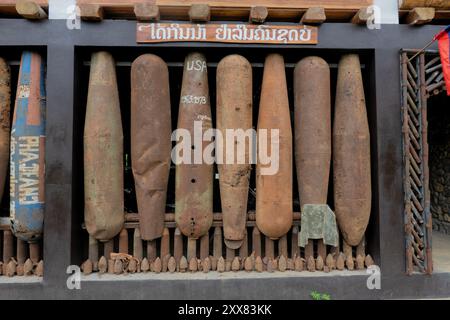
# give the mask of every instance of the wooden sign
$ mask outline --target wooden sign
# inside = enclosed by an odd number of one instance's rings
[[[137,43],[144,43],[179,42],[212,42],[235,43],[255,43],[278,44],[318,44],[318,28],[316,27],[301,25],[256,25],[240,23],[241,24],[211,24],[167,23],[137,23]]]

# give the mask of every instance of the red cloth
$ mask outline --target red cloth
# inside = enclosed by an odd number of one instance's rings
[[[441,61],[442,68],[448,96],[450,96],[450,24],[442,31],[435,36],[433,40],[438,40],[438,44]]]

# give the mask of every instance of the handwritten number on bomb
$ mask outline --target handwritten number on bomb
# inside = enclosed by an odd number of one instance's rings
[[[198,104],[203,105],[207,103],[207,100],[205,96],[200,96],[186,95],[181,97],[181,103],[186,104]]]

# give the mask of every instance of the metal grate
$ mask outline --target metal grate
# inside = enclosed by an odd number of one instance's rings
[[[414,58],[414,50],[404,50],[401,56],[402,111],[403,131],[404,189],[404,196],[405,210],[404,215],[406,250],[406,273],[411,274],[415,271],[431,274],[432,270],[431,245],[431,230],[432,226],[430,206],[427,130],[427,100],[429,96],[429,92],[433,93],[438,87],[434,82],[439,81],[438,66],[433,65],[440,60],[433,58],[427,64],[425,60],[429,57],[423,52]]]

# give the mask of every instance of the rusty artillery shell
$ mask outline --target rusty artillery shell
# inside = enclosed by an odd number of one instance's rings
[[[240,262],[239,257],[235,257],[232,261],[231,266],[231,270],[235,272],[239,271],[240,269]]]
[[[179,271],[182,272],[186,272],[187,268],[188,268],[188,264],[187,260],[185,256],[182,256],[179,263]]]
[[[143,54],[132,63],[131,70],[131,144],[132,168],[135,182],[136,194],[139,216],[139,222],[142,240],[153,240],[162,236],[163,231],[167,189],[171,159],[171,114],[169,80],[168,68],[165,62],[157,56],[150,54]]]
[[[98,269],[100,274],[103,274],[107,272],[108,265],[107,258],[106,260],[105,256],[101,256],[98,263]]]
[[[189,271],[194,272],[196,272],[198,269],[198,263],[196,258],[194,257],[195,258],[191,258],[189,262]]]
[[[17,239],[17,261],[19,265],[23,265],[25,263],[27,255],[27,247],[26,242],[23,241],[19,239]]]
[[[93,264],[91,260],[89,259],[82,264],[82,270],[85,275],[88,275],[92,273],[93,269]]]
[[[24,275],[31,275],[33,271],[33,261],[32,263],[31,259],[27,259],[24,264]]]
[[[304,264],[302,258],[299,256],[297,256],[294,261],[294,270],[298,272],[301,271],[303,271],[304,267]]]
[[[158,256],[153,263],[153,272],[158,273],[160,273],[162,270],[162,262],[160,258]]]
[[[287,235],[283,235],[278,241],[278,254],[281,256],[287,257],[288,255],[288,248],[287,239]],[[298,243],[297,246],[298,248]]]
[[[359,244],[364,234],[369,220],[371,205],[370,143],[370,137],[360,64],[358,55],[354,54],[343,55],[339,63],[336,96],[335,112],[333,134],[333,159],[335,212],[338,224],[344,239],[349,245],[354,246]]]
[[[138,266],[138,260],[136,259],[131,259],[128,265],[128,272],[133,273],[137,272]]]
[[[278,262],[278,270],[282,272],[286,271],[287,267],[287,261],[284,255],[281,255]]]
[[[221,273],[225,271],[225,261],[223,257],[222,256],[218,259],[217,266],[217,270],[220,274]]]
[[[248,256],[248,239],[247,230],[245,229],[244,233],[244,237],[242,241],[242,243],[239,249],[239,255],[242,261]]]
[[[91,236],[102,241],[110,240],[122,230],[124,222],[123,169],[123,135],[114,59],[109,53],[105,52],[92,53],[84,133],[84,181],[85,203],[85,221],[87,230]]]
[[[211,267],[211,262],[209,258],[210,257],[206,257],[202,262],[202,270],[204,273],[208,273],[210,271]]]
[[[9,277],[13,277],[16,272],[16,265],[17,265],[15,261],[13,259],[6,264],[6,262],[3,262],[7,265],[6,266],[4,274]]]
[[[207,233],[212,224],[213,218],[213,165],[204,161],[203,156],[204,151],[211,142],[202,141],[202,133],[212,128],[211,111],[209,98],[206,59],[201,53],[190,53],[185,60],[178,120],[178,129],[183,129],[184,133],[190,132],[182,137],[182,141],[177,144],[174,151],[176,160],[176,197],[175,216],[177,225],[185,236],[196,239]],[[177,146],[182,146],[182,156],[178,150]]]
[[[334,259],[332,254],[328,254],[326,258],[326,265],[329,269],[330,271],[335,269],[335,259]]]
[[[177,265],[175,258],[172,255],[169,259],[168,264],[168,270],[170,273],[174,273],[176,271]]]
[[[0,199],[3,197],[9,161],[10,135],[10,106],[11,100],[10,73],[10,69],[6,61],[0,58]]]
[[[250,64],[244,57],[234,54],[223,58],[219,63],[217,69],[217,129],[221,132],[223,139],[221,158],[218,162],[219,180],[225,243],[228,248],[237,249],[242,245],[245,229],[249,183],[251,167],[251,160],[249,156],[252,149],[252,137],[250,129],[252,129],[252,69]],[[226,135],[227,130],[242,130],[241,137]],[[245,136],[246,132],[250,133],[249,137]]]
[[[294,71],[295,133],[295,156],[301,207],[305,204],[326,204],[329,178],[331,155],[331,123],[330,70],[327,62],[320,57],[306,57],[297,64]]]
[[[10,208],[11,228],[15,236],[25,241],[34,242],[41,238],[44,218],[45,140],[45,117],[46,103],[45,80],[45,63],[39,54],[27,51],[22,54],[12,126],[11,133],[10,156]]]
[[[314,256],[309,256],[309,258],[307,260],[307,270],[311,272],[314,272],[315,270],[315,261],[313,257]]]
[[[147,272],[151,269],[150,268],[149,262],[147,258],[143,258],[142,262],[141,263],[141,271],[143,272]]]
[[[253,263],[253,259],[249,257],[247,257],[246,259],[245,257],[244,267],[245,271],[249,272],[252,271],[253,271],[254,267]]]
[[[255,260],[255,270],[258,272],[262,272],[263,270],[263,262],[260,256],[257,256]]]
[[[287,233],[292,225],[293,218],[292,201],[292,136],[284,60],[282,56],[277,54],[269,54],[265,60],[258,120],[258,161],[256,167],[256,223],[260,232],[273,239],[277,239]],[[272,161],[267,164],[267,160],[261,151],[265,146],[267,151],[271,150]],[[277,132],[273,130],[278,130],[279,136],[279,144],[273,137]]]
[[[117,275],[122,273],[123,271],[123,263],[121,259],[115,259],[117,260],[112,260],[114,261],[113,270],[114,274],[116,274]]]
[[[345,264],[345,255],[343,253],[339,253],[336,261],[336,269],[339,270],[344,270]]]
[[[369,266],[374,265],[374,261],[370,255],[367,255],[365,258],[364,263],[365,261],[365,266],[367,267],[371,267]]]
[[[323,260],[321,255],[318,255],[317,260],[316,258],[315,266],[316,270],[321,271],[323,270],[324,266],[324,260]]]

